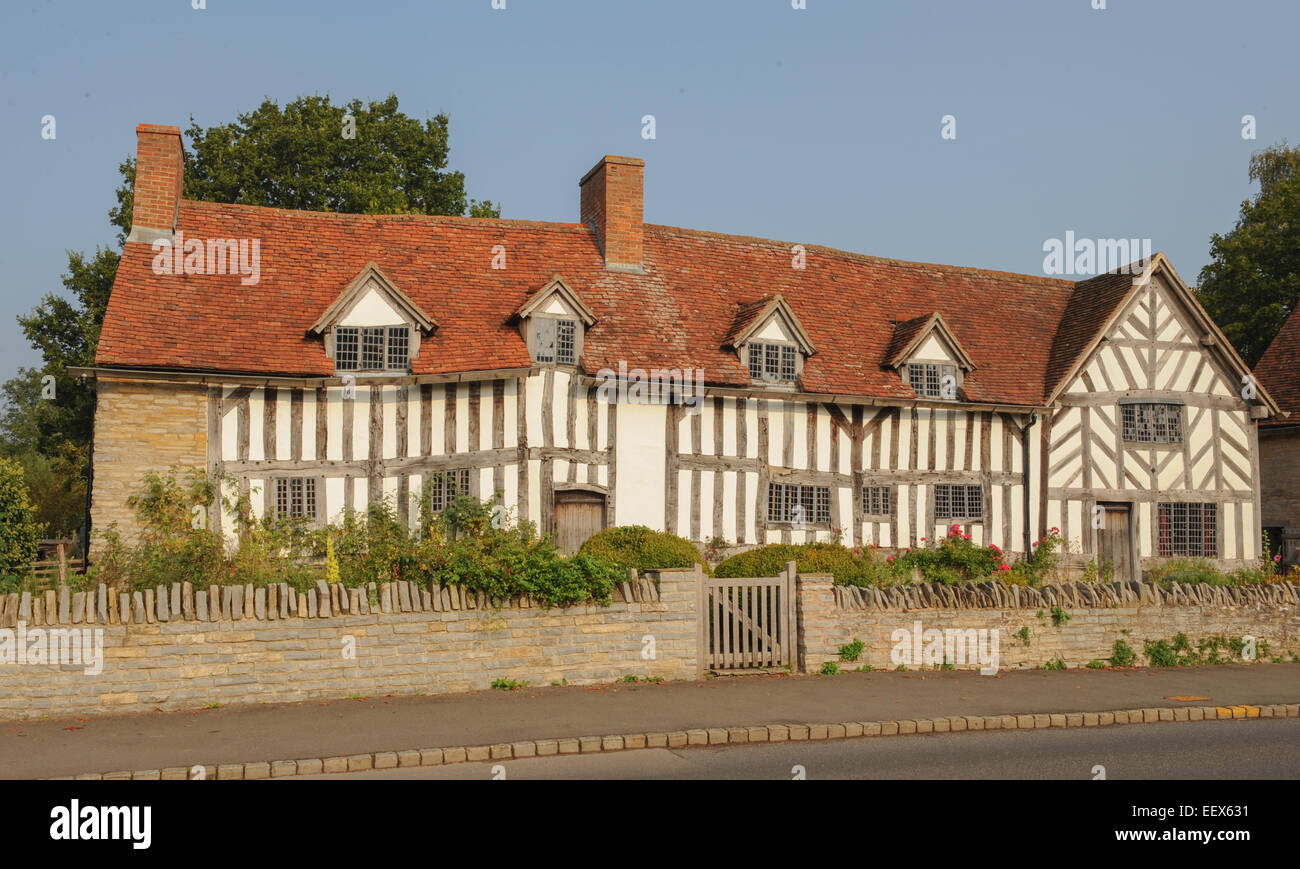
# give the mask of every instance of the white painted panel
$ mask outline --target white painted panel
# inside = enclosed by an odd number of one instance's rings
[[[343,451],[342,425],[344,404],[341,398],[341,391],[330,389],[327,394],[326,412],[327,420],[327,447],[326,454],[328,459],[337,461],[342,459]],[[342,505],[342,491],[340,487],[338,504]]]
[[[290,449],[291,431],[291,399],[289,390],[278,390],[275,403],[276,425],[274,448],[276,452],[275,456],[268,458],[279,459],[289,459],[291,455]]]
[[[259,388],[252,391],[249,397],[249,461],[261,461],[266,459],[264,445],[264,390]]]
[[[222,456],[223,460],[233,461],[238,459],[238,410],[234,404],[225,405],[230,411],[223,416],[222,427]]]
[[[1253,504],[1247,502],[1240,505],[1243,517],[1244,538],[1240,542],[1242,559],[1251,560],[1259,557],[1262,531],[1257,522]],[[1236,527],[1234,523],[1233,528],[1234,536]]]
[[[716,530],[713,525],[714,483],[715,477],[713,473],[702,472],[700,486],[700,540],[705,541],[721,534],[720,530]],[[683,535],[689,537],[689,523],[684,528],[688,533]],[[727,507],[724,502],[724,513]],[[688,487],[687,493],[691,492]]]
[[[364,477],[359,477],[354,479],[354,504],[357,509],[363,511],[369,500],[368,479]]]
[[[456,452],[463,453],[474,448],[469,442],[469,384],[457,384],[456,389]],[[563,410],[554,415],[556,419],[562,418]],[[555,393],[556,402],[559,398],[559,393]],[[564,407],[563,403],[558,403],[558,407]]]
[[[363,387],[358,386],[355,393],[357,399],[353,404],[353,435],[354,439],[353,458],[357,460],[367,459],[369,452],[369,407],[371,392],[376,388],[371,386]],[[359,495],[356,504],[366,503]]]
[[[406,447],[408,456],[415,456],[419,455],[422,426],[423,422],[420,415],[421,405],[421,395],[420,386],[414,385],[407,388],[407,439]]]
[[[1005,487],[994,485],[991,490],[991,496],[989,510],[990,542],[998,543],[1005,549],[1007,548],[1005,544],[1008,529],[1004,528],[1002,506],[1007,495]]]
[[[396,455],[396,428],[397,406],[396,402],[397,390],[391,387],[379,387],[378,394],[381,400],[381,407],[382,441],[381,448],[383,457],[391,457]]]
[[[317,406],[315,390],[305,389],[303,393],[302,445],[301,450],[301,455],[304,460],[311,460],[315,458],[316,421]]]
[[[831,456],[831,439],[832,422],[830,414],[822,408],[818,408],[816,420],[817,444],[817,451],[815,467],[820,470],[837,470],[839,455]]]
[[[1077,551],[1083,551],[1083,536],[1082,531],[1084,527],[1083,512],[1083,503],[1078,500],[1071,500],[1066,504],[1067,515],[1069,519],[1069,536],[1070,546]]]
[[[1138,527],[1132,529],[1138,538],[1139,557],[1150,557],[1154,555],[1152,541],[1154,524],[1153,507],[1150,502],[1144,502],[1137,505],[1136,518]]]
[[[954,357],[949,353],[945,344],[932,332],[913,355],[912,359],[931,361],[939,361],[954,362]]]
[[[540,531],[541,515],[541,492],[542,488],[541,475],[541,462],[537,460],[528,460],[529,484],[529,504],[520,510],[520,515],[525,515]],[[620,505],[620,518],[627,512],[627,507]],[[629,521],[622,524],[646,524]]]
[[[520,398],[517,380],[506,380],[504,410],[505,416],[503,428],[505,446],[514,447],[518,442],[518,403]],[[598,402],[599,415],[601,428],[600,432],[603,439],[607,426],[606,415],[607,405]]]
[[[1003,538],[1002,548],[1008,552],[1023,552],[1024,547],[1023,543],[1024,537],[1023,531],[1025,519],[1023,506],[1024,490],[1023,484],[1006,487],[1007,496],[1011,498],[1011,529]]]
[[[480,393],[479,443],[474,449],[491,449],[493,445],[492,437],[494,429],[494,405],[493,388],[491,382],[487,382],[482,385]],[[585,439],[585,428],[582,435]]]
[[[623,525],[639,524],[663,531],[664,522],[666,445],[664,439],[666,409],[662,406],[623,404],[618,407],[618,446],[616,454],[617,470],[619,523]]]
[[[754,337],[762,340],[794,341],[794,335],[786,328],[783,317],[774,315],[755,332]]]
[[[930,427],[934,424],[932,418],[933,412],[927,409],[921,409],[917,416],[917,468],[928,468],[933,466],[930,461],[929,436]]]
[[[267,481],[261,478],[250,479],[249,503],[254,515],[258,517],[265,517],[266,500],[265,492]]]
[[[756,541],[757,515],[754,505],[756,501],[755,494],[758,488],[759,477],[757,473],[745,472],[745,494],[747,503],[745,513],[745,541]]]
[[[345,326],[368,326],[397,325],[405,321],[386,301],[375,289],[372,281],[365,294],[345,317],[339,320],[338,324]]]
[[[725,472],[723,476],[722,488],[723,496],[723,527],[715,533],[729,541],[735,541],[737,537],[737,515],[735,506],[736,498],[736,472]]]
[[[479,486],[480,500],[489,500],[493,498],[495,494],[493,483],[494,470],[491,468],[482,468],[477,470],[479,477]]]
[[[540,372],[527,378],[525,390],[526,394],[526,419],[528,435],[528,442],[530,446],[539,446],[545,444],[541,413],[544,394],[544,372]],[[530,479],[538,479],[535,475]]]
[[[1182,490],[1186,488],[1184,484],[1184,458],[1180,452],[1172,458],[1163,470],[1159,471],[1157,477],[1158,487],[1163,490]],[[1162,453],[1157,453],[1157,463],[1167,456]]]
[[[808,445],[806,412],[804,404],[793,402],[783,402],[783,413],[788,415],[793,424],[791,426],[793,443],[792,458],[793,468],[808,468]],[[783,433],[786,425],[783,419],[782,426]]]

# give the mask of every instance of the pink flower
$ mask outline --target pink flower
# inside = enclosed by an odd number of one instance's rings
[[[888,562],[892,562],[896,559],[892,555],[887,557],[886,561]]]
[[[1040,544],[1037,541],[1032,544],[1035,548],[1036,547]]]
[[[1000,553],[1001,551],[999,547],[995,544],[989,544],[989,548],[995,551]]]
[[[999,565],[999,571],[1009,571],[1010,569],[1009,565],[1004,562]]]
[[[971,536],[970,532],[963,535],[964,540],[965,539],[971,539],[972,534]]]
[[[1273,557],[1274,562],[1280,562],[1281,560],[1281,556],[1282,555],[1278,554]]]
[[[1050,530],[1050,534],[1053,535],[1057,535],[1060,533],[1059,528],[1053,527]]]
[[[923,537],[919,539],[923,542],[927,541],[927,537]]]

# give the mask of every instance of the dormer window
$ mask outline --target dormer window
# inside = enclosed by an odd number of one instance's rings
[[[585,332],[597,322],[591,311],[557,273],[540,291],[533,294],[514,314],[534,364],[555,365],[576,365],[582,356]]]
[[[410,364],[410,327],[405,325],[372,327],[339,326],[334,329],[334,354],[336,371],[408,371]]]
[[[787,302],[779,295],[763,298],[738,306],[724,342],[724,347],[734,350],[754,385],[777,385],[794,389],[803,373],[806,358],[816,352],[807,334]]]
[[[437,324],[383,274],[372,262],[354,279],[311,328],[311,333],[323,335],[325,355],[334,361],[335,371],[374,374],[406,374],[412,371],[412,360],[419,357],[421,338],[437,330]]]
[[[936,312],[895,324],[891,343],[887,351],[886,364],[896,370],[903,383],[911,388],[917,397],[942,401],[958,401],[964,398],[962,390],[965,376],[975,368],[971,359],[941,315]]]

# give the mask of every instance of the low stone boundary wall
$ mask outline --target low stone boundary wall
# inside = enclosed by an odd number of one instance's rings
[[[985,631],[990,644],[996,630],[998,666],[1002,669],[1039,667],[1059,661],[1069,668],[1111,658],[1116,640],[1124,640],[1146,664],[1142,649],[1147,640],[1170,640],[1181,631],[1193,642],[1214,637],[1253,637],[1268,650],[1259,659],[1300,652],[1300,587],[1284,583],[1253,587],[1218,587],[1176,584],[1165,590],[1152,583],[1068,583],[1036,589],[993,582],[954,587],[926,583],[885,589],[833,586],[830,576],[800,576],[798,598],[801,622],[800,663],[805,672],[816,672],[828,661],[835,661],[842,670],[868,665],[875,669],[896,669],[892,653],[900,641],[894,639],[894,631],[905,630],[908,643],[919,630],[924,644],[926,631]],[[857,639],[866,645],[857,662],[841,662],[839,649]],[[1052,617],[1057,606],[1069,616],[1057,626]],[[957,668],[978,669],[979,663],[952,661]],[[907,669],[922,669],[914,660]]]
[[[319,583],[310,593],[296,593],[286,585],[194,589],[186,582],[135,594],[110,595],[103,585],[93,592],[6,595],[0,602],[0,719],[46,714],[191,708],[212,703],[279,702],[344,698],[355,695],[437,693],[484,689],[497,678],[541,684],[563,680],[576,684],[609,681],[628,675],[685,678],[696,677],[696,592],[694,571],[662,571],[658,581],[619,582],[611,604],[546,608],[525,596],[494,602],[454,586],[383,583],[364,589]],[[52,663],[28,654],[28,646],[49,645],[49,660],[59,660],[60,649],[48,644],[56,635],[64,650],[71,644],[84,657]],[[84,660],[99,635],[103,657],[98,672]]]

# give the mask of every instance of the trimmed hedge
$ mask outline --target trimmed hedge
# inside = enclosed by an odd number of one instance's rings
[[[684,538],[638,525],[609,528],[593,535],[580,548],[578,555],[600,558],[617,563],[624,571],[632,567],[640,573],[653,570],[691,567],[700,562],[708,572],[708,566],[696,546]]]

